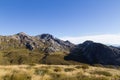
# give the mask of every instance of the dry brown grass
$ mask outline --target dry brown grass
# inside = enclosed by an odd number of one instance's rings
[[[89,66],[84,68],[83,66],[85,65],[33,65],[35,66],[27,65],[8,65],[10,66],[6,65],[8,66],[0,66],[0,80],[119,80],[120,78],[120,70],[107,68],[97,67]]]

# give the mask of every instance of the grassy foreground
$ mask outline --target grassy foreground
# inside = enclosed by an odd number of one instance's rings
[[[120,80],[120,70],[116,69],[114,69],[98,67],[89,66],[85,64],[81,65],[34,65],[30,64],[32,65],[14,65],[0,66],[0,80]]]

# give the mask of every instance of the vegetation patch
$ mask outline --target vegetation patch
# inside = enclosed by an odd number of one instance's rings
[[[77,69],[89,69],[89,65],[85,64],[81,65],[78,65],[74,67]]]
[[[35,75],[37,75],[44,76],[44,75],[49,73],[50,72],[46,69],[36,69],[35,71]]]
[[[109,72],[105,71],[95,71],[91,73],[94,74],[107,76],[111,76],[113,75]]]
[[[31,80],[31,76],[25,73],[13,73],[11,74],[6,74],[3,78],[3,80]]]
[[[75,70],[74,68],[65,68],[64,71],[67,72],[71,72]]]
[[[95,67],[89,66],[89,68],[85,69],[87,68],[82,68],[82,64],[80,65],[68,65],[70,66],[66,65],[40,65],[36,64],[35,66],[25,65],[18,65],[4,66],[0,66],[0,80],[119,80],[120,78],[120,71],[119,69],[103,68],[99,67]]]
[[[54,72],[61,72],[63,70],[59,67],[55,67],[54,70]]]

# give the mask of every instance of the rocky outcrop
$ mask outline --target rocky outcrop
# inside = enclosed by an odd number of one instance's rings
[[[62,51],[66,52],[71,50],[75,45],[68,41],[64,41],[54,37],[52,35],[48,34],[41,34],[43,35],[39,35],[35,37],[40,40],[46,45],[47,45],[47,49],[46,47],[45,52],[50,53],[48,52],[52,53],[50,52]]]
[[[1,46],[0,44],[0,49],[5,49],[10,48],[12,47],[10,46],[15,46],[13,47],[12,48],[17,48],[15,47],[19,48],[24,48],[24,47],[30,50],[36,50],[41,51],[45,53],[49,53],[60,52],[69,52],[75,45],[71,43],[68,41],[64,41],[54,37],[52,35],[48,34],[43,34],[36,36],[30,36],[23,32],[21,32],[14,35],[8,36],[1,36],[0,39]],[[13,45],[18,45],[16,46]]]
[[[84,43],[77,45],[75,45],[68,41],[64,41],[57,38],[49,34],[43,34],[35,36],[30,36],[22,32],[17,34],[9,36],[0,36],[0,50],[7,51],[8,51],[9,54],[9,50],[13,50],[13,53],[15,49],[18,49],[23,50],[28,49],[33,52],[35,51],[35,53],[39,54],[39,53],[43,53],[48,56],[49,54],[56,53],[64,53],[69,55],[65,56],[65,60],[74,60],[73,62],[75,61],[80,62],[92,64],[96,64],[111,65],[120,65],[120,48],[118,47],[111,46],[107,46],[103,44],[99,43],[96,43],[92,41],[85,41]],[[30,53],[27,55],[31,56],[32,54]],[[21,53],[22,52],[18,53],[21,54]],[[44,54],[40,54],[42,55]],[[37,57],[39,57],[38,55]],[[17,57],[17,54],[16,55]]]

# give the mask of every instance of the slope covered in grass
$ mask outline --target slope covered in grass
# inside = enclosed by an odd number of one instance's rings
[[[56,65],[67,65],[76,64],[80,64],[80,63],[73,61],[68,61],[64,60],[64,56],[65,56],[67,55],[60,52],[58,52],[53,54],[47,55],[49,54],[44,54],[43,52],[33,51],[31,51],[27,49],[10,49],[8,50],[4,50],[0,51],[0,65],[13,65],[17,64],[15,65],[27,64],[25,65],[30,64],[49,64],[53,65],[51,64]]]
[[[108,68],[94,67],[84,64],[80,65],[70,65],[72,66],[66,65],[20,65],[4,66],[0,66],[0,80],[119,80],[120,78],[120,70],[112,69]]]

